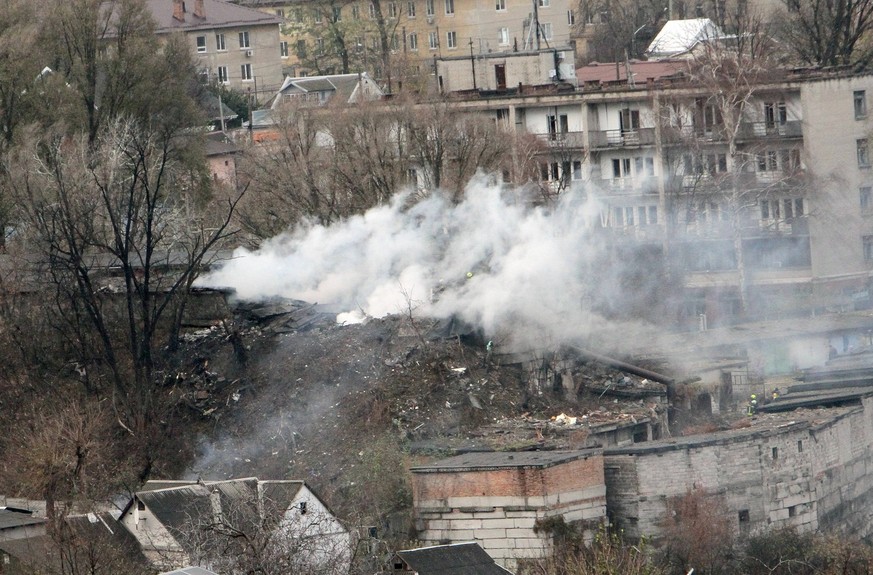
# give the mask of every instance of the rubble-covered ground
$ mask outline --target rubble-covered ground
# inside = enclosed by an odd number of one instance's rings
[[[333,314],[323,313],[298,301],[239,309],[232,323],[186,334],[184,356],[194,358],[172,382],[180,404],[191,412],[198,437],[185,476],[217,478],[249,476],[304,479],[342,512],[342,494],[364,482],[405,477],[404,465],[465,450],[557,449],[578,446],[588,433],[602,425],[666,417],[664,398],[651,397],[653,392],[663,393],[665,385],[581,359],[573,367],[574,388],[569,393],[558,375],[549,372],[547,357],[541,357],[542,374],[518,363],[508,363],[502,351],[472,334],[458,334],[452,325],[396,315],[349,326],[336,325]]]

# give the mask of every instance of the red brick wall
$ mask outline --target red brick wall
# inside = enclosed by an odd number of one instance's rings
[[[594,455],[586,458],[572,461],[546,468],[521,468],[479,471],[437,472],[413,473],[413,487],[415,500],[420,501],[461,497],[541,496],[573,491],[604,484],[603,456]]]

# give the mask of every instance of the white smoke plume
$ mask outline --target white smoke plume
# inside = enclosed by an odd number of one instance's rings
[[[612,289],[608,274],[591,269],[601,248],[589,225],[598,218],[599,207],[578,193],[567,192],[550,208],[532,208],[510,191],[489,183],[481,175],[471,182],[461,203],[454,205],[436,194],[409,207],[408,196],[398,196],[393,202],[331,226],[308,225],[266,241],[258,251],[237,250],[234,258],[201,280],[202,285],[233,288],[240,299],[254,301],[276,296],[342,306],[351,313],[340,315],[339,321],[353,321],[362,314],[374,317],[414,310],[417,316],[438,318],[457,317],[484,330],[486,334],[512,333],[515,345],[547,345],[567,341],[579,341],[605,322],[589,309],[596,284]]]

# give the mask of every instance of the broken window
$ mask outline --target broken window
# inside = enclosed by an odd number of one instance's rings
[[[854,91],[853,95],[854,105],[854,111],[855,119],[862,119],[866,118],[867,113],[866,104],[866,93],[863,89],[858,91]]]
[[[785,102],[767,102],[764,109],[765,115],[765,124],[767,128],[773,128],[787,124],[787,110]]]
[[[626,132],[638,130],[640,126],[640,114],[639,110],[634,110],[627,108],[623,108],[620,113],[620,128],[622,132]]]

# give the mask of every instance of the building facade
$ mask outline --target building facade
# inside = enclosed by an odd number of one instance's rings
[[[184,34],[194,56],[194,60],[205,80],[220,83],[237,90],[251,94],[259,101],[273,95],[282,84],[283,76],[279,27],[281,19],[250,8],[218,0],[148,0],[147,5],[156,23],[156,31],[159,35]]]
[[[869,143],[871,125],[867,110],[873,75],[844,72],[779,71],[748,93],[735,131],[727,131],[716,97],[686,79],[687,62],[635,62],[578,68],[578,88],[570,91],[514,90],[456,95],[457,106],[490,117],[507,131],[535,135],[542,141],[540,184],[554,194],[575,190],[598,202],[599,216],[591,224],[625,257],[637,257],[648,274],[669,276],[685,289],[675,311],[686,326],[702,328],[733,323],[740,316],[762,319],[821,311],[842,311],[869,306],[870,273],[873,268],[873,176]]]
[[[313,2],[298,0],[237,0],[242,4],[255,7],[283,19],[282,35],[287,73],[298,76],[368,71],[387,84],[394,77],[393,91],[399,90],[401,81],[418,82],[431,72],[433,58],[542,49],[568,45],[575,16],[569,0],[404,0],[350,1],[320,0]]]

